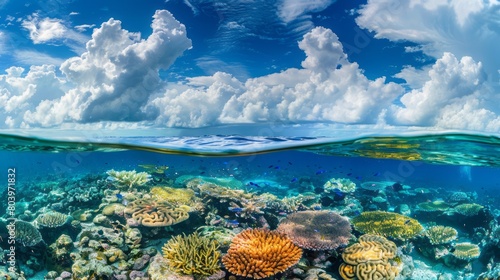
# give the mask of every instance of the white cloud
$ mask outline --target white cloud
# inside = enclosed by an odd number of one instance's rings
[[[469,56],[477,61],[481,61],[490,81],[497,85],[500,77],[498,73],[500,62],[500,58],[497,47],[500,42],[500,22],[498,18],[498,11],[500,7],[500,2],[493,0],[440,0],[436,1],[418,0],[407,1],[393,0],[386,0],[382,1],[370,1],[359,10],[360,16],[355,20],[361,27],[375,32],[375,38],[385,38],[395,41],[410,41],[420,44],[420,49],[426,54],[438,59],[446,52],[450,52],[459,57]],[[410,48],[407,50],[415,50],[418,48]]]
[[[158,74],[159,69],[166,69],[187,49],[191,47],[191,41],[187,38],[185,26],[179,23],[168,11],[158,10],[153,17],[152,34],[147,38],[141,40],[138,34],[129,32],[121,28],[121,21],[112,19],[102,24],[100,28],[94,30],[92,38],[86,45],[86,52],[79,57],[70,58],[62,64],[60,69],[69,81],[77,85],[58,100],[46,101],[41,102],[35,110],[26,111],[25,117],[26,123],[47,126],[59,125],[63,122],[70,121],[85,122],[112,121],[138,121],[154,118],[156,112],[142,110],[150,95],[156,92],[161,84]]]
[[[28,65],[41,65],[46,64],[57,65],[61,65],[65,60],[61,58],[54,57],[47,54],[32,50],[15,50],[14,52],[14,56],[15,60],[23,64]]]
[[[73,27],[80,32],[83,32],[87,30],[88,29],[95,27],[95,24],[81,24],[83,25],[78,25]]]
[[[306,14],[313,12],[319,12],[325,9],[337,0],[281,0],[278,9],[278,15],[283,22],[288,23]]]

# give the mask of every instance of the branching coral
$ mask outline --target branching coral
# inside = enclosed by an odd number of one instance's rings
[[[351,220],[356,229],[364,233],[375,234],[387,237],[390,237],[402,240],[406,240],[414,237],[422,231],[423,229],[422,225],[416,220],[400,214],[390,212],[378,211],[373,211],[369,212],[364,212]]]
[[[211,275],[220,270],[219,260],[220,254],[219,247],[216,241],[206,237],[200,236],[197,232],[190,235],[179,235],[172,238],[163,246],[162,251],[170,269],[179,274],[194,275]]]
[[[351,226],[348,220],[340,215],[330,211],[303,211],[290,214],[278,225],[277,231],[285,234],[298,246],[305,249],[316,250],[329,250],[336,249],[341,246],[346,245],[351,237]]]
[[[115,183],[118,188],[130,188],[138,186],[142,186],[151,180],[151,175],[145,172],[136,172],[135,170],[131,171],[116,171],[112,169],[106,172],[110,176],[106,179]]]
[[[339,268],[339,273],[344,280],[369,280],[382,279],[393,280],[399,273],[396,267],[392,266],[390,261],[396,257],[397,247],[394,243],[381,236],[367,234],[360,237],[358,242],[346,248],[342,255],[342,257],[345,263],[342,263]]]
[[[431,244],[436,245],[449,243],[457,238],[457,232],[454,228],[446,226],[435,226],[428,228],[425,232],[425,236],[427,236],[431,243]]]
[[[477,258],[480,256],[480,249],[478,245],[473,244],[466,242],[462,243],[457,243],[454,247],[453,256],[454,256],[459,259],[465,260],[469,260]]]
[[[236,235],[233,239],[227,254],[221,260],[228,271],[239,276],[247,277],[255,279],[260,279],[268,277],[284,271],[298,262],[302,254],[302,250],[291,242],[291,240],[283,234],[273,231],[261,229],[247,229]]]
[[[329,193],[336,189],[341,191],[342,192],[347,193],[351,193],[355,191],[356,189],[356,184],[349,179],[345,178],[333,178],[329,180],[324,184],[324,192]]]
[[[15,222],[15,240],[20,243],[24,246],[29,247],[33,246],[43,241],[41,234],[35,226],[28,222],[18,220],[16,221]]]
[[[165,201],[155,201],[148,199],[138,199],[128,204],[123,213],[128,217],[129,216],[139,224],[149,227],[160,227],[173,225],[184,221],[190,217],[188,213],[189,207],[185,207],[181,206],[177,207]]]
[[[53,228],[59,227],[65,225],[68,220],[68,215],[54,211],[52,211],[42,214],[41,214],[35,219],[35,223],[37,226]]]

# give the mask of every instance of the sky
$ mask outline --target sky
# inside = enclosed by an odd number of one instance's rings
[[[434,130],[459,130],[500,133],[500,0],[382,0],[372,1],[350,0],[196,0],[100,1],[52,0],[44,1],[0,0],[0,129],[130,129],[199,128],[243,124],[328,124],[385,128],[422,128]]]

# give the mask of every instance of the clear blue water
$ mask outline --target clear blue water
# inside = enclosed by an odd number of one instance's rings
[[[441,200],[447,201],[453,193],[464,193],[470,196],[468,203],[479,203],[492,218],[475,229],[451,220],[445,223],[458,229],[459,235],[457,241],[478,244],[482,250],[481,257],[469,260],[464,264],[454,266],[422,254],[418,247],[423,243],[413,240],[397,244],[401,248],[412,245],[414,249],[404,253],[412,258],[415,272],[397,279],[418,279],[416,275],[431,275],[429,279],[436,279],[440,273],[451,279],[476,279],[482,273],[495,274],[494,266],[500,259],[500,243],[493,234],[500,219],[500,139],[496,137],[465,134],[441,134],[398,137],[380,136],[338,140],[324,137],[285,137],[277,138],[226,136],[180,137],[116,137],[96,138],[91,141],[67,141],[5,135],[0,139],[0,167],[4,187],[7,188],[8,168],[15,168],[17,212],[14,218],[30,222],[49,208],[75,217],[75,210],[102,210],[103,194],[97,195],[94,202],[60,202],[46,198],[34,204],[36,197],[58,189],[65,189],[68,197],[70,188],[85,189],[85,184],[98,186],[98,182],[106,182],[108,170],[140,171],[151,172],[153,179],[138,192],[147,193],[152,186],[165,186],[186,187],[175,183],[177,178],[184,175],[207,178],[232,178],[242,183],[241,189],[254,194],[272,193],[280,199],[293,197],[306,193],[316,193],[318,201],[317,210],[338,210],[346,205],[333,199],[334,194],[324,192],[323,184],[332,178],[346,178],[357,184],[357,191],[347,196],[358,200],[364,211],[376,210],[395,211],[401,203],[409,205],[413,217],[419,219],[417,203]],[[35,251],[44,252],[63,233],[68,233],[77,244],[80,237],[78,230],[63,227],[57,230],[41,229],[45,244],[34,248],[18,244],[16,250],[16,268],[19,273],[24,270],[28,280],[43,276],[50,270],[72,272],[74,261],[70,260],[62,267],[53,266],[46,255]],[[145,227],[138,227],[144,233],[140,249],[161,245],[172,236],[183,232],[189,233],[206,224],[205,213],[196,213],[197,219],[190,219],[188,225],[182,223],[173,226],[174,232],[162,228],[156,233]],[[385,181],[398,182],[412,190],[422,188],[430,191],[428,195],[406,197],[393,190],[389,184],[386,189],[372,193],[364,191],[359,187],[363,182],[378,182]],[[259,227],[255,223],[226,211],[226,219],[238,221],[237,226],[226,226],[236,232],[246,227]],[[322,263],[316,264],[334,277],[341,279],[336,270],[341,259],[330,252],[329,264]],[[442,223],[447,215],[441,214],[420,221],[425,228]],[[162,175],[152,172],[140,165],[169,166]],[[264,214],[252,214],[257,218],[262,215],[269,220],[280,217],[269,209],[264,209]],[[370,198],[383,195],[388,201],[381,206],[373,203]],[[0,246],[8,251],[8,231],[3,231]],[[119,270],[109,262],[116,275],[129,273],[135,269]],[[8,270],[9,264],[4,261],[0,263],[0,270]],[[4,208],[0,213],[4,219],[12,218]],[[109,184],[102,188],[97,187],[96,192],[104,192],[105,188],[114,189]],[[149,269],[147,265],[137,271],[147,275]],[[2,199],[7,206],[7,189],[2,194]],[[289,272],[278,277],[299,277]],[[78,253],[83,247],[75,246],[70,251]],[[125,224],[122,216],[112,217]],[[93,227],[92,220],[81,222]],[[87,275],[97,276],[96,272],[89,271]],[[38,260],[35,266],[30,257]],[[260,182],[272,181],[274,185]],[[21,209],[31,214],[25,216]],[[226,271],[226,280],[231,274]],[[362,233],[354,231],[356,237]],[[207,205],[214,202],[203,201]]]

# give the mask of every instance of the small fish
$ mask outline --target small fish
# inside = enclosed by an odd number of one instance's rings
[[[229,211],[238,213],[243,211],[243,209],[239,207],[228,207],[228,209]]]
[[[283,216],[287,216],[287,213],[282,211],[277,213],[279,214],[277,215]]]
[[[106,179],[106,180],[111,181],[116,181],[116,178],[111,176],[108,176]]]
[[[319,230],[318,229],[314,229],[313,228],[314,232],[319,232]]]
[[[280,169],[280,166],[275,166],[274,169]]]
[[[345,175],[350,176],[352,175],[352,173],[348,173]]]
[[[234,171],[238,170],[238,167],[233,168],[233,172]]]
[[[322,169],[315,172],[317,173],[314,174],[318,175],[322,174],[326,172],[326,171]]]
[[[119,193],[117,193],[116,196],[118,200],[122,200],[123,199],[123,195]]]
[[[373,174],[374,177],[378,176],[382,173],[379,172],[377,172]]]
[[[411,222],[410,220],[406,220],[404,224],[407,225]]]
[[[362,178],[362,176],[357,176],[355,177],[357,180],[361,180]]]
[[[121,205],[127,206],[129,203],[126,199],[122,199],[121,203],[123,204]]]
[[[252,186],[261,187],[259,185],[253,182],[249,182],[248,184]]]
[[[288,161],[288,164],[291,165],[292,165],[292,162]]]
[[[313,207],[313,210],[318,210],[316,211],[321,210],[321,206],[317,205]]]
[[[233,226],[238,226],[239,224],[240,223],[236,220],[232,220],[226,219],[225,222],[230,225]]]
[[[295,176],[290,182],[292,183],[297,181],[298,180]]]
[[[273,168],[275,166],[273,165],[269,165],[268,168]]]

